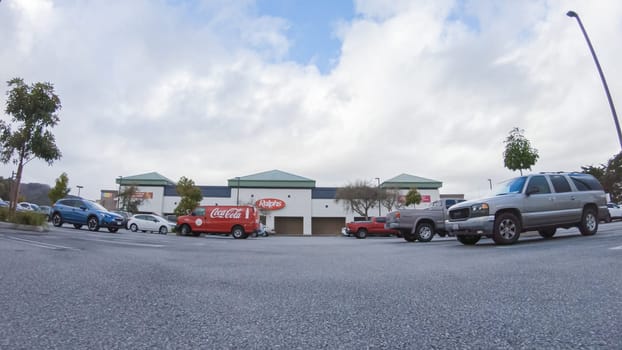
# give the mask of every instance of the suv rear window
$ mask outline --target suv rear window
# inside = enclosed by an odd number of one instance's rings
[[[587,174],[574,174],[569,176],[579,191],[586,191],[603,190],[602,186],[595,177]]]
[[[560,193],[567,192],[571,192],[571,188],[568,182],[564,176],[562,175],[551,175],[550,178],[551,181],[555,190],[555,192]]]

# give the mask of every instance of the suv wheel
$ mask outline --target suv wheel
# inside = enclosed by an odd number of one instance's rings
[[[417,238],[415,234],[408,232],[403,232],[403,237],[406,241],[411,242],[417,241],[416,240]]]
[[[52,221],[54,226],[57,227],[61,227],[63,223],[61,215],[58,213],[54,213],[52,217]]]
[[[539,233],[543,238],[547,239],[551,239],[554,235],[556,232],[556,228],[552,227],[554,228],[549,228],[538,230]]]
[[[515,215],[510,213],[501,213],[496,219],[494,224],[493,233],[493,241],[497,244],[505,245],[506,244],[511,244],[515,243],[518,239],[520,235],[521,229],[521,225],[519,221]]]
[[[581,222],[579,226],[579,229],[582,235],[589,236],[593,235],[597,232],[598,226],[598,221],[595,210],[592,207],[584,209]]]
[[[480,240],[481,236],[469,235],[458,235],[457,238],[458,241],[465,245],[474,245]]]
[[[88,218],[87,223],[88,229],[91,231],[98,231],[99,229],[99,223],[97,217],[93,216],[92,216]]]
[[[432,225],[428,223],[422,223],[417,226],[416,233],[417,238],[419,242],[427,242],[431,241],[434,235],[434,231]]]
[[[359,239],[365,239],[367,237],[367,233],[368,233],[366,229],[360,229],[355,233],[355,237]]]

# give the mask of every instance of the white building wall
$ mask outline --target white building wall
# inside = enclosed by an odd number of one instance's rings
[[[164,213],[163,209],[164,197],[164,188],[159,186],[137,186],[137,192],[143,192],[152,198],[142,200],[144,202],[139,206],[139,210],[143,212],[152,212],[160,215]]]

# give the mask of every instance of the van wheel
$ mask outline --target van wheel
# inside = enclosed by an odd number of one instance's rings
[[[367,233],[368,233],[366,229],[360,229],[355,233],[355,237],[359,239],[365,239],[367,237]]]
[[[521,225],[519,221],[516,216],[510,213],[503,213],[498,215],[495,221],[493,231],[493,240],[496,244],[503,245],[511,244],[515,243],[518,239],[520,235],[521,229]]]
[[[434,231],[432,225],[428,223],[421,223],[417,226],[416,230],[416,234],[418,241],[423,242],[427,242],[431,241],[434,235]]]
[[[480,240],[481,236],[469,235],[458,235],[457,238],[458,241],[465,245],[474,245]]]
[[[554,235],[556,232],[556,228],[548,228],[544,229],[538,230],[539,234],[545,239],[551,239]]]
[[[191,230],[189,226],[185,224],[181,226],[179,232],[180,235],[183,236],[189,235],[191,232]]]
[[[249,237],[246,235],[243,228],[239,226],[236,226],[232,229],[231,234],[235,239],[241,239]]]
[[[585,236],[589,236],[593,235],[597,232],[598,226],[598,221],[594,208],[589,207],[584,210],[579,228],[581,234]]]

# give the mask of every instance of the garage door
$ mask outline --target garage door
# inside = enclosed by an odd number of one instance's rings
[[[303,235],[303,217],[275,217],[275,234],[294,235]]]
[[[338,235],[341,233],[341,229],[345,226],[346,221],[344,217],[337,217],[335,218],[312,218],[312,235]]]

